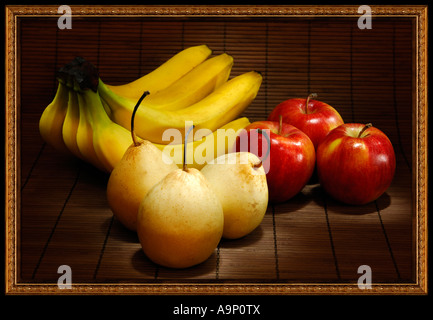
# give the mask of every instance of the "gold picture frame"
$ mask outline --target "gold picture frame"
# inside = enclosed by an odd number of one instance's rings
[[[415,41],[412,48],[416,65],[413,71],[414,84],[413,119],[413,186],[415,194],[414,203],[415,216],[414,227],[416,254],[416,282],[412,284],[374,284],[370,290],[359,290],[356,285],[333,283],[325,284],[305,283],[295,284],[273,283],[217,283],[129,284],[74,284],[70,290],[60,290],[57,285],[18,283],[16,274],[17,268],[17,238],[18,228],[16,223],[20,208],[19,202],[20,192],[18,188],[19,168],[20,164],[18,160],[19,146],[17,135],[19,128],[19,120],[18,107],[20,94],[19,85],[19,46],[18,32],[20,19],[27,17],[59,17],[58,6],[31,6],[7,5],[5,12],[6,39],[5,56],[5,167],[6,178],[5,187],[5,229],[6,241],[5,252],[5,270],[6,294],[14,295],[37,294],[130,294],[167,295],[181,294],[188,295],[206,294],[221,295],[277,295],[352,294],[381,295],[385,294],[408,295],[423,295],[427,293],[427,195],[428,176],[427,163],[427,126],[427,6],[371,6],[373,17],[404,17],[413,19],[415,28]],[[346,17],[361,16],[356,6],[204,6],[71,6],[73,15],[89,17],[110,17],[114,16],[131,17],[155,17],[171,19],[169,17],[280,17]]]

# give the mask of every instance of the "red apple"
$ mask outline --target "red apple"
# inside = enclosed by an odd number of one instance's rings
[[[313,144],[307,135],[292,125],[271,121],[258,121],[250,124],[242,131],[237,138],[235,146],[236,151],[248,151],[253,153],[262,159],[266,174],[269,193],[269,201],[274,203],[283,202],[291,198],[301,191],[312,175],[315,165],[315,150]],[[269,132],[269,136],[264,135],[265,132]],[[265,157],[268,150],[269,154]],[[268,138],[270,143],[269,148]]]
[[[360,205],[374,201],[384,193],[390,185],[394,175],[396,163],[394,149],[389,139],[383,132],[369,124],[350,123],[341,125],[330,132],[318,147],[317,152],[317,171],[320,184],[327,193],[336,199],[347,204]]]
[[[295,98],[284,101],[275,107],[268,117],[268,121],[279,121],[279,116],[282,115],[284,123],[290,124],[296,127],[308,135],[316,149],[324,137],[333,129],[344,123],[342,118],[338,112],[331,106],[321,101],[310,99],[317,96],[317,94],[310,94],[307,99]]]

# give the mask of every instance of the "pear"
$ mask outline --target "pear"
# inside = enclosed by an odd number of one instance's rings
[[[144,197],[150,189],[170,172],[178,168],[176,164],[166,155],[152,143],[146,140],[137,139],[133,126],[133,120],[135,113],[133,113],[131,123],[132,144],[125,152],[122,158],[113,169],[110,175],[107,185],[107,197],[108,203],[115,217],[127,228],[133,231],[136,231],[138,209]],[[142,99],[149,92],[145,92],[136,107],[137,109]]]
[[[237,239],[245,236],[258,227],[262,221],[267,210],[268,202],[268,189],[265,171],[260,160],[255,154],[248,152],[233,152],[218,157],[204,166],[201,171],[219,198],[223,208],[224,216],[224,224],[223,237],[227,239]]]
[[[183,167],[171,172],[159,182],[147,193],[140,206],[137,219],[137,232],[143,251],[150,260],[159,265],[171,268],[187,268],[203,262],[211,256],[221,239],[224,225],[224,215],[220,201],[201,172],[194,168],[187,168],[184,161]]]

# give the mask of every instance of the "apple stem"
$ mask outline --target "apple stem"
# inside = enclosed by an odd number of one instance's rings
[[[265,156],[260,159],[261,160],[259,164],[255,165],[254,166],[254,167],[258,167],[266,160],[270,153],[271,143],[269,136],[266,131],[265,131],[258,127],[257,132],[263,135],[266,139],[268,143],[268,148],[266,153]]]
[[[282,117],[283,119],[282,115],[279,115],[279,122],[278,135],[281,135],[282,127]]]
[[[140,98],[134,108],[133,111],[131,118],[131,133],[133,142],[135,146],[138,146],[139,143],[138,143],[136,135],[134,129],[134,121],[136,112],[142,101],[149,93],[149,91],[145,91]]]
[[[371,127],[372,127],[372,123],[367,123],[369,124],[366,124],[360,132],[359,131],[358,138],[361,138],[361,136],[365,131],[366,130]]]
[[[309,94],[306,100],[305,110],[305,114],[308,114],[308,108],[309,102],[311,98],[315,98],[317,97],[317,93],[313,93]]]
[[[189,134],[194,127],[194,125],[192,125],[188,130],[185,135],[184,143],[184,147],[183,164],[183,171],[186,171],[187,169],[187,163],[186,159],[187,149],[187,143]]]

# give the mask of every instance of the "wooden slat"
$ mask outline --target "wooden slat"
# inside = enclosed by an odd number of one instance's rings
[[[329,217],[337,264],[340,274],[341,280],[346,281],[356,281],[360,276],[357,272],[359,266],[366,265],[372,269],[372,274],[376,281],[387,282],[396,282],[398,279],[380,222],[374,202],[368,205],[357,207],[351,207],[343,206],[339,203],[328,197],[327,198],[327,210]]]
[[[219,263],[219,279],[224,280],[233,280],[231,281],[242,280],[256,281],[261,280],[278,280],[276,261],[275,243],[274,239],[272,210],[269,207],[260,226],[247,236],[243,238],[234,240],[223,240],[221,243]]]
[[[279,269],[279,277],[281,280],[286,279],[292,282],[321,282],[338,281],[338,273],[334,259],[332,239],[328,228],[327,213],[324,207],[321,192],[317,184],[309,184],[301,192],[291,200],[284,203],[273,206],[275,211],[276,238],[277,242]]]
[[[101,252],[100,260],[96,272],[95,280],[101,282],[112,282],[138,280],[143,281],[155,279],[157,267],[145,257],[136,234],[128,230],[115,219],[107,219],[106,223],[111,225],[106,234],[105,246],[103,252]]]
[[[69,194],[74,185],[77,174],[77,160],[60,155],[53,148],[46,147],[34,167],[30,177],[21,192],[20,240],[20,265],[21,269],[19,273],[24,281],[34,280],[39,266],[40,260],[43,256],[47,245],[59,219],[69,198]],[[22,156],[25,157],[25,152],[22,152]]]
[[[101,251],[108,225],[105,223],[107,219],[111,218],[112,214],[107,204],[105,194],[105,189],[107,178],[104,173],[99,173],[92,167],[82,164],[79,168],[77,179],[73,186],[71,187],[69,196],[66,203],[56,224],[53,228],[49,241],[47,244],[36,273],[36,277],[45,281],[58,280],[57,268],[61,265],[69,265],[73,272],[74,281],[78,282],[87,281],[92,278]]]
[[[376,201],[387,239],[397,271],[397,281],[410,282],[415,276],[415,257],[413,238],[414,240],[414,229],[409,227],[413,225],[414,219],[412,213],[414,208],[413,201],[413,193],[407,190],[406,186],[411,185],[412,181],[411,173],[405,161],[400,157],[397,162],[397,169],[395,177],[390,187],[387,191],[385,196],[380,198]]]

